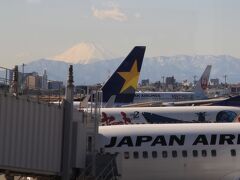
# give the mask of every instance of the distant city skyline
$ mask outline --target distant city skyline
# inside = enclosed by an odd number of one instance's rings
[[[87,42],[96,43],[116,57],[124,56],[136,45],[143,45],[147,46],[146,57],[163,56],[172,56],[181,54],[192,55],[198,54],[211,55],[220,55],[225,54],[240,58],[240,52],[238,48],[240,40],[240,23],[238,19],[240,16],[240,1],[232,0],[174,0],[170,1],[164,0],[154,0],[150,1],[141,0],[123,1],[111,0],[72,0],[68,1],[62,0],[4,0],[0,2],[0,16],[1,26],[0,30],[1,66],[11,68],[16,64],[27,63],[42,58],[51,57],[55,57],[62,53],[66,50],[82,42]]]

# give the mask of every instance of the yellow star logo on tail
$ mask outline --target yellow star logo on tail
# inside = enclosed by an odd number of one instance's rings
[[[121,93],[127,89],[127,88],[132,87],[135,89],[137,88],[137,86],[139,74],[137,66],[137,60],[135,60],[133,65],[130,71],[128,72],[118,72],[118,73],[121,77],[125,79],[125,81],[123,87],[121,89],[120,93]]]

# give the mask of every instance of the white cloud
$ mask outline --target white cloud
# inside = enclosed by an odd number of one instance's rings
[[[122,22],[127,20],[127,16],[122,12],[121,11],[118,7],[113,7],[110,9],[106,9],[102,10],[96,9],[94,6],[92,9],[93,16],[97,18],[102,20],[107,19],[109,19]]]

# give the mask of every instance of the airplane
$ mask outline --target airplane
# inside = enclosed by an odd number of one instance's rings
[[[100,108],[101,118],[100,125],[108,125],[131,124],[143,124],[148,123],[146,124],[179,123],[198,123],[219,122],[232,122],[240,112],[240,107],[222,106],[185,106],[181,107],[180,106],[176,107],[135,107],[123,108],[119,107],[115,108]]]
[[[100,126],[97,142],[97,146],[100,152],[114,154],[116,154],[117,170],[122,180],[130,180],[134,179],[143,180],[149,179],[153,180],[166,179],[182,179],[186,180],[199,179],[225,179],[240,179],[240,125],[237,123],[192,123],[184,124],[138,124],[107,126]]]
[[[156,103],[160,101],[163,102],[172,102],[181,101],[194,100],[207,99],[207,96],[205,92],[207,88],[210,74],[211,70],[211,65],[208,65],[203,73],[201,77],[197,83],[193,91],[194,92],[136,92],[135,95],[133,103],[135,103],[137,106],[137,103],[150,102],[151,104],[151,101],[156,101]]]
[[[143,93],[136,92],[137,84],[139,77],[145,49],[141,51],[143,53],[139,61],[140,68],[138,72],[136,77],[134,77],[133,69],[134,64],[130,66],[128,65],[134,62],[132,62],[127,65],[132,70],[129,70],[130,74],[124,72],[125,76],[128,78],[123,84],[119,76],[124,63],[126,64],[135,58],[130,58],[135,52],[135,56],[142,54],[138,52],[141,50],[137,45],[132,51],[115,72],[110,78],[104,85],[101,89],[102,91],[102,100],[105,107],[144,107],[174,106],[174,103],[180,103],[185,104],[190,101],[184,103],[187,99],[207,98],[204,91],[206,90],[209,77],[211,69],[211,65],[208,65],[200,79],[196,85],[194,92],[141,92]],[[77,108],[82,107],[80,108],[87,107],[82,105],[84,103],[74,102],[74,107]],[[162,101],[163,99],[167,100],[172,100],[175,102],[168,102],[163,103]],[[157,100],[152,102],[151,98],[155,98]],[[138,51],[134,50],[135,48],[139,48]],[[176,102],[174,101],[178,101],[183,100],[185,101]],[[127,89],[123,91],[119,89]],[[131,86],[130,84],[134,82]],[[149,100],[149,102],[145,101]],[[123,87],[128,86],[130,87]],[[196,103],[198,102],[193,102]]]

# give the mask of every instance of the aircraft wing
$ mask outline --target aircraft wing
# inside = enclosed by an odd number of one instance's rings
[[[148,102],[136,103],[126,104],[128,105],[123,105],[120,107],[159,107],[163,106],[163,102],[161,101],[150,101]]]
[[[123,107],[158,107],[175,106],[193,106],[206,105],[210,105],[216,103],[221,102],[228,99],[229,98],[212,98],[214,99],[198,100],[187,101],[171,102],[154,101],[145,102],[141,103],[134,103],[126,105],[121,106]]]
[[[212,105],[210,104],[220,102],[229,98],[212,98],[214,99],[199,100],[185,101],[175,102],[171,102],[163,103],[164,106],[192,106],[207,105]]]

